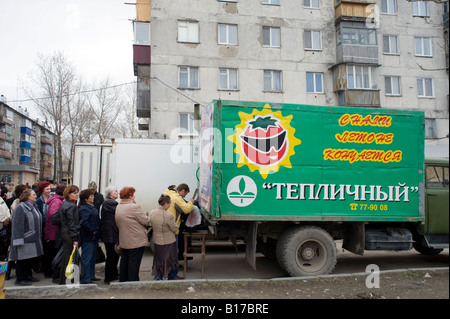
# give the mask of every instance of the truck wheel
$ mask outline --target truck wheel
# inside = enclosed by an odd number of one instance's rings
[[[291,276],[309,276],[327,274],[333,270],[336,264],[337,258],[337,251],[335,243],[332,237],[324,230],[318,227],[310,226],[294,227],[289,228],[283,232],[278,240],[276,249],[277,259],[281,267]]]

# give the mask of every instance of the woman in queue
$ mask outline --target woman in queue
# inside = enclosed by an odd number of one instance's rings
[[[31,189],[25,189],[20,196],[20,202],[14,211],[12,218],[12,234],[10,252],[10,261],[16,261],[16,285],[28,286],[37,281],[32,275],[32,270],[33,262],[35,262],[36,258],[43,255],[42,234],[42,217],[35,202],[37,198],[36,193]]]
[[[116,251],[115,248],[119,241],[118,229],[115,220],[116,208],[118,204],[117,199],[119,195],[116,186],[111,186],[105,189],[105,200],[102,205],[100,211],[100,225],[101,239],[105,246],[106,251],[105,274],[104,282],[109,283],[119,278],[118,267],[119,256]]]
[[[168,195],[161,195],[158,201],[159,207],[151,212],[150,217],[150,224],[152,224],[154,245],[154,254],[152,274],[154,276],[154,280],[168,280],[168,274],[173,270],[178,268],[178,259],[176,241],[175,235],[178,230],[178,226],[173,215],[166,210],[170,207],[171,199]]]
[[[61,260],[61,266],[59,282],[60,286],[66,284],[65,268],[69,261],[70,256],[74,247],[78,249],[78,245],[80,238],[80,222],[79,213],[77,205],[79,193],[79,188],[75,185],[68,185],[65,189],[63,194],[65,198],[65,200],[60,208],[61,238],[63,249]]]
[[[120,198],[121,200],[116,209],[115,219],[119,232],[119,243],[122,254],[120,262],[119,279],[120,282],[129,281],[139,281],[139,271],[145,247],[148,243],[147,232],[147,228],[149,224],[148,218],[140,206],[135,203],[135,189],[132,187],[124,187],[120,192]]]

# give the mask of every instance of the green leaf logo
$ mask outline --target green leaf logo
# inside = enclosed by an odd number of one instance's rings
[[[227,194],[229,199],[234,205],[242,207],[246,206],[253,202],[256,197],[257,191],[256,185],[252,179],[246,176],[238,176],[233,178],[228,185],[227,190]]]

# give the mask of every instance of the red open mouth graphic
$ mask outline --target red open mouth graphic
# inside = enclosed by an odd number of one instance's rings
[[[243,133],[240,136],[243,152],[247,159],[253,163],[260,166],[271,166],[281,161],[286,155],[288,148],[287,130],[282,127],[278,122],[278,119],[274,118],[271,116],[267,116],[263,118],[259,117],[249,122]]]

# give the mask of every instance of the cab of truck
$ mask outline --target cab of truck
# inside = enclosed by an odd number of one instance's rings
[[[414,248],[422,254],[431,255],[438,254],[445,248],[449,248],[449,159],[443,158],[425,158],[425,221],[419,225],[414,240]]]

